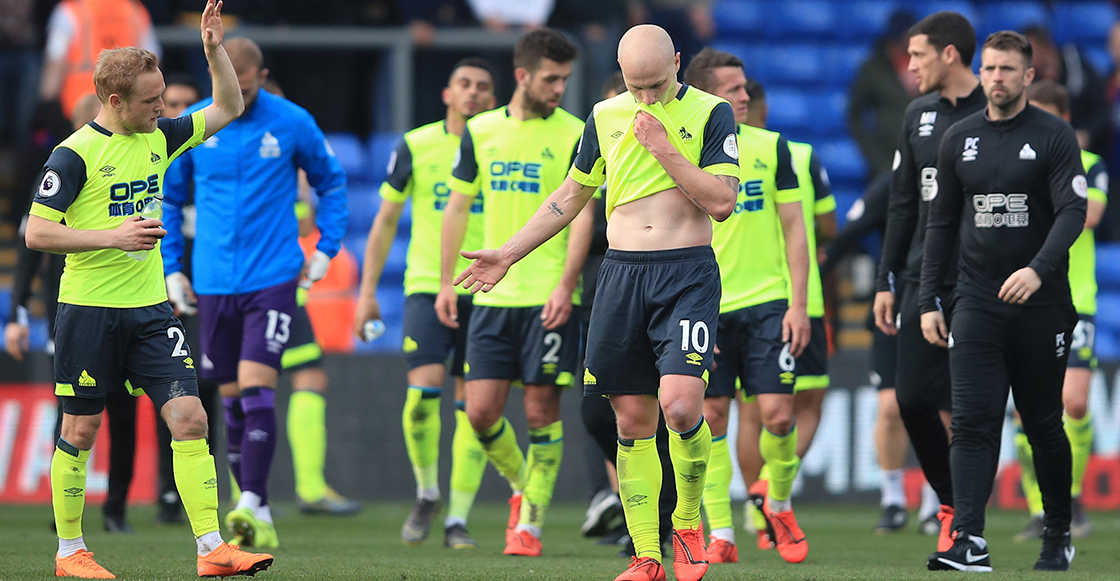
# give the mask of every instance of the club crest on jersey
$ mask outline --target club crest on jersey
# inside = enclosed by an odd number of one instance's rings
[[[687,142],[692,140],[693,138],[692,134],[687,131],[685,127],[681,126],[679,130],[679,133],[682,140]]]
[[[259,154],[262,159],[275,158],[280,157],[281,152],[279,140],[269,132],[267,130],[261,140],[259,151]]]
[[[1019,152],[1019,159],[1024,160],[1035,160],[1037,157],[1037,153],[1031,147],[1029,143],[1025,143]]]
[[[979,137],[966,137],[964,149],[962,153],[962,161],[967,162],[975,160],[978,154]]]
[[[44,175],[38,190],[39,197],[44,198],[49,198],[57,194],[61,188],[61,182],[60,177],[55,170],[48,170]]]
[[[928,137],[932,134],[937,115],[937,111],[925,111],[920,115],[918,133],[919,137]]]
[[[162,158],[161,157],[158,153],[154,152],[152,152],[150,158],[150,160],[152,164],[156,164],[160,162]]]

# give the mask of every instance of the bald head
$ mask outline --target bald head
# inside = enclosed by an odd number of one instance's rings
[[[676,76],[679,66],[679,54],[675,52],[672,39],[664,29],[655,25],[644,24],[632,27],[624,35],[620,41],[618,49],[618,61],[628,89],[638,100],[651,104],[655,101],[664,101],[669,91],[677,89]]]
[[[238,74],[253,71],[260,71],[263,67],[263,55],[259,46],[253,40],[243,37],[230,38],[224,42],[224,46],[231,62]]]

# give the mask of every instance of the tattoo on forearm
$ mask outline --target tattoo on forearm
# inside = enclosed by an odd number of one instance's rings
[[[724,176],[715,176],[730,189],[737,194],[739,187],[739,179],[735,177],[731,176]]]
[[[687,190],[680,182],[675,179],[674,178],[674,182],[681,191],[683,193],[700,209],[706,213],[710,213],[708,209],[700,200],[689,192]]]
[[[564,213],[558,206],[556,202],[550,202],[548,207],[550,212],[554,215],[558,217],[563,217]]]

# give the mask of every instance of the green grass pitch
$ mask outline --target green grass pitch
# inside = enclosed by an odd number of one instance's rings
[[[585,505],[562,505],[551,508],[544,538],[545,557],[534,559],[502,556],[506,504],[479,503],[471,514],[471,534],[480,544],[479,549],[455,551],[442,547],[442,526],[423,546],[403,546],[397,535],[410,506],[402,504],[369,504],[355,517],[308,517],[299,514],[291,503],[277,506],[277,526],[282,546],[271,569],[257,576],[258,580],[360,580],[431,581],[458,580],[611,580],[624,569],[626,561],[615,556],[618,547],[596,546],[592,540],[578,536]],[[795,505],[799,520],[811,543],[807,562],[797,565],[786,564],[774,551],[758,551],[748,533],[739,532],[740,563],[712,565],[705,580],[770,580],[815,581],[846,580],[956,579],[975,574],[925,571],[925,562],[936,540],[918,535],[912,521],[907,530],[886,537],[870,532],[879,515],[876,507],[805,503]],[[98,561],[122,579],[195,579],[195,552],[188,526],[153,525],[154,507],[132,507],[128,518],[138,532],[132,535],[112,535],[102,532],[99,506],[87,509],[86,541]],[[1070,573],[1034,573],[1031,568],[1039,550],[1039,543],[1014,543],[1011,536],[1026,523],[1024,514],[989,511],[987,535],[995,571],[984,580],[1059,579],[1070,581],[1120,579],[1120,513],[1090,513],[1096,529],[1091,537],[1074,542],[1078,553]],[[49,507],[4,506],[0,508],[0,581],[53,579],[54,534],[47,528],[52,516]]]

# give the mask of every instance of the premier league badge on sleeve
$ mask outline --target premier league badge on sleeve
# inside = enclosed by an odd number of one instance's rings
[[[57,194],[61,188],[61,182],[60,177],[55,170],[48,170],[45,174],[38,190],[38,196],[42,198],[49,198]]]

